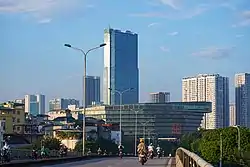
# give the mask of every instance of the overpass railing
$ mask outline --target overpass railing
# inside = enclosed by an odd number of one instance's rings
[[[209,163],[207,162],[196,154],[184,148],[181,147],[176,150],[176,157],[175,155],[176,161],[176,167],[214,167]]]

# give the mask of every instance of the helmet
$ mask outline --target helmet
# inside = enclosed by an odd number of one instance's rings
[[[144,139],[140,139],[140,143],[144,143]]]
[[[151,146],[154,144],[150,143],[150,147]]]

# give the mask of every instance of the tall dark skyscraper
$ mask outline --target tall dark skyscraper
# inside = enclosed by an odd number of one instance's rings
[[[96,76],[87,76],[86,79],[86,106],[88,106],[92,105],[93,102],[100,103],[100,77]]]
[[[125,104],[129,104],[138,103],[139,99],[139,80],[138,57],[138,35],[129,31],[122,32],[122,31],[109,28],[104,30],[104,42],[106,45],[104,48],[104,67],[103,90],[103,96],[104,104],[119,104],[120,102],[118,93],[115,93],[115,90],[119,91],[123,91],[130,88],[134,89],[123,94],[122,103]],[[109,88],[113,89],[111,92]]]
[[[250,128],[250,73],[240,73],[235,75],[235,100],[236,118],[236,124],[242,126]]]

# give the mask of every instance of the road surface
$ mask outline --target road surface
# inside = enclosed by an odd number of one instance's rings
[[[132,157],[124,157],[123,159],[115,158],[106,158],[89,160],[81,161],[70,163],[61,164],[48,166],[42,166],[45,167],[141,167],[142,165],[138,162],[138,158]],[[161,159],[149,159],[145,165],[143,166],[150,167],[175,167],[175,165],[171,165],[172,162],[175,162],[173,158],[163,158]]]

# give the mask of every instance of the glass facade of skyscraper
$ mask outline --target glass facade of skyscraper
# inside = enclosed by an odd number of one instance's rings
[[[125,104],[131,104],[138,103],[139,97],[139,80],[138,57],[138,35],[129,31],[122,32],[121,30],[107,29],[104,32],[104,42],[107,44],[104,48],[104,71],[103,90],[103,94],[104,104],[120,104],[119,94],[114,92],[115,90],[119,91],[123,91],[130,88],[134,89],[123,94],[122,103]]]

